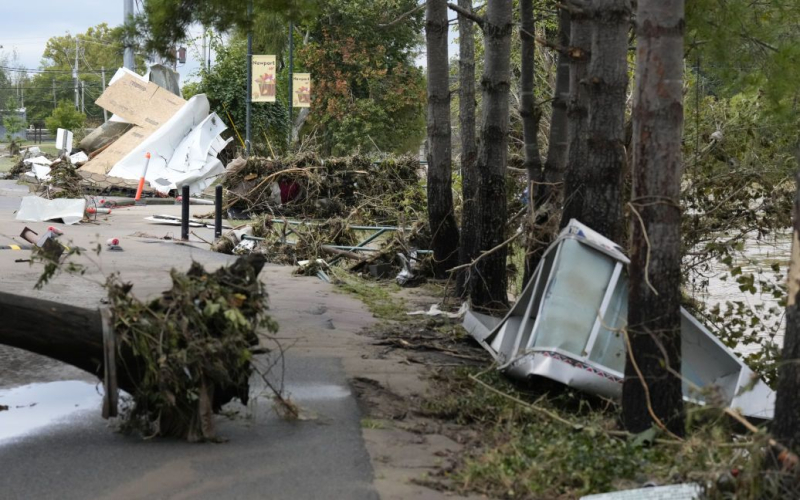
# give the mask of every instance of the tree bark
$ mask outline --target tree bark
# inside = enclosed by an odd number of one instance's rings
[[[477,201],[477,172],[476,168],[477,152],[475,123],[476,104],[475,97],[475,58],[473,21],[463,15],[459,15],[459,79],[460,83],[459,106],[461,149],[462,194],[463,200],[459,263],[466,264],[477,258],[480,244],[479,239]],[[458,296],[464,296],[469,293],[471,272],[463,271],[458,273],[457,286]],[[472,12],[472,0],[459,0],[458,6]]]
[[[678,435],[684,435],[684,417],[681,381],[679,377],[681,360],[680,314],[681,214],[679,203],[682,162],[681,147],[683,116],[682,91],[683,62],[684,0],[639,0],[636,18],[637,51],[633,119],[633,191],[631,223],[632,231],[628,318],[628,334],[630,342],[623,386],[623,422],[630,432],[642,432],[655,423],[651,413],[672,432]]]
[[[527,171],[528,203],[528,233],[525,264],[524,282],[527,282],[538,263],[538,259],[533,258],[537,240],[535,231],[536,223],[535,217],[536,209],[534,198],[536,188],[542,183],[543,176],[541,155],[538,144],[538,133],[541,111],[536,107],[534,89],[535,67],[535,24],[533,10],[533,0],[519,0],[521,25],[520,34],[521,43],[520,112],[523,129],[524,155],[524,167]]]
[[[592,30],[589,11],[584,9],[579,9],[571,11],[571,31],[569,51],[570,59],[570,69],[568,113],[568,157],[564,176],[563,209],[560,227],[565,227],[572,218],[582,219],[583,200],[583,192],[586,180],[585,171],[588,161],[587,129],[588,121],[588,94],[585,84],[590,57]]]
[[[512,0],[493,0],[488,3],[484,26],[485,40],[485,58],[484,71],[481,83],[483,96],[483,107],[480,145],[477,164],[479,174],[478,205],[480,216],[480,250],[485,251],[495,248],[504,241],[507,209],[506,190],[507,142],[509,123],[510,55],[512,26]],[[508,304],[506,265],[507,249],[503,247],[479,261],[474,268],[475,275],[471,293],[472,304],[475,309],[486,311],[506,309]]]
[[[793,237],[790,268],[788,278],[788,294],[786,312],[786,326],[782,356],[778,374],[777,394],[774,418],[772,423],[771,430],[776,440],[796,453],[800,450],[800,401],[798,394],[800,390],[800,334],[800,195],[799,188],[794,201]],[[796,179],[800,187],[800,173]]]
[[[432,248],[434,255],[434,271],[437,277],[445,277],[447,270],[458,265],[458,230],[453,209],[450,108],[447,1],[443,0],[428,0],[426,11],[427,69],[428,73],[427,90],[428,103],[427,122],[427,133],[429,145],[427,181],[428,214],[432,235]]]
[[[588,70],[586,87],[588,92],[589,110],[587,133],[588,137],[588,156],[585,170],[582,202],[581,221],[613,241],[621,244],[624,231],[621,194],[625,167],[625,109],[628,78],[627,63],[628,36],[631,11],[630,0],[595,0],[591,11],[594,26],[591,43],[591,59]]]
[[[568,134],[567,105],[569,97],[570,69],[570,59],[567,54],[559,51],[553,95],[549,137],[549,145],[543,171],[543,180],[529,192],[534,213],[539,213],[538,220],[531,220],[533,226],[529,232],[525,266],[524,283],[527,283],[535,270],[544,252],[554,240],[557,235],[563,188],[563,180],[568,150]],[[565,8],[559,11],[558,46],[567,48],[570,43],[570,14]]]

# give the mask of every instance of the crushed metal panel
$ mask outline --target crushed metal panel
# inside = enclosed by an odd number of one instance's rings
[[[83,219],[86,205],[85,199],[67,199],[63,198],[50,200],[36,196],[27,196],[22,198],[20,208],[17,213],[16,220],[34,222],[40,222],[61,219],[64,223],[69,225],[74,224]]]
[[[465,327],[500,364],[500,369],[515,378],[524,379],[534,376],[543,376],[585,391],[620,399],[625,365],[625,346],[621,331],[627,322],[628,280],[625,268],[629,262],[617,245],[573,219],[561,233],[555,243],[548,249],[520,298],[505,318],[494,324],[474,312],[465,316]],[[714,388],[728,406],[739,409],[746,416],[772,419],[775,395],[746,365],[707,329],[685,310],[681,308],[682,368],[684,398],[702,405],[707,395],[695,388]]]

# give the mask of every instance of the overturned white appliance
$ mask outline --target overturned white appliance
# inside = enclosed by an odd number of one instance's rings
[[[625,361],[625,344],[622,331],[627,321],[628,294],[627,259],[618,245],[573,219],[546,252],[519,299],[503,320],[470,311],[465,315],[464,326],[496,359],[502,371],[517,379],[542,376],[585,391],[613,398],[621,398]],[[692,388],[706,389],[714,385],[728,407],[739,409],[745,416],[768,419],[773,417],[775,393],[730,350],[686,310],[681,309],[682,370],[684,399],[702,404],[705,396]]]

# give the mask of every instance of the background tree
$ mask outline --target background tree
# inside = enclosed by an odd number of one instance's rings
[[[574,201],[582,203],[579,220],[615,242],[623,242],[624,226],[622,212],[622,186],[626,160],[625,151],[625,120],[628,74],[628,36],[631,11],[630,0],[595,0],[589,10],[592,19],[591,56],[585,85],[588,99],[587,144],[587,156],[584,168],[584,182],[582,194]]]
[[[475,57],[475,31],[472,20],[460,13],[458,17],[459,35],[459,115],[461,147],[460,161],[461,165],[462,200],[462,211],[459,248],[459,264],[467,264],[478,256],[479,238],[477,211],[477,181],[478,173],[476,169],[477,150],[476,135]],[[472,274],[467,271],[460,271],[457,277],[457,295],[463,297],[469,293],[469,278]],[[458,5],[463,10],[472,12],[472,0],[459,0]]]
[[[634,433],[644,431],[656,423],[679,435],[684,433],[682,386],[679,376],[681,363],[681,227],[680,190],[682,165],[683,87],[683,52],[684,0],[639,0],[636,15],[637,50],[633,118],[633,161],[632,232],[627,337],[629,341],[623,388],[623,418],[626,428]]]
[[[82,129],[86,122],[86,116],[75,109],[73,101],[63,100],[45,121],[45,125],[51,133],[55,133],[59,127],[69,130],[76,131]]]
[[[572,218],[581,219],[583,215],[583,190],[586,183],[585,172],[588,161],[588,137],[587,133],[588,111],[588,94],[585,83],[591,52],[592,25],[588,2],[575,2],[569,7],[571,15],[571,28],[569,54],[571,59],[570,66],[569,100],[568,107],[568,156],[564,179],[563,208],[560,227],[565,227]]]
[[[448,10],[446,0],[428,0],[426,10],[427,82],[427,100],[428,104],[427,121],[428,154],[427,183],[428,215],[432,236],[432,249],[434,253],[434,271],[437,277],[444,278],[448,269],[458,264],[458,230],[453,210],[452,193],[452,170],[448,38]]]
[[[506,173],[508,148],[510,68],[511,36],[513,30],[512,9],[512,0],[494,0],[488,3],[483,28],[485,39],[485,56],[483,77],[481,81],[482,93],[482,111],[481,138],[477,163],[478,173],[478,198],[480,250],[493,252],[480,259],[474,267],[474,274],[471,296],[473,307],[484,310],[504,309],[508,305],[507,292],[506,247],[497,248],[505,239],[506,213],[507,209],[506,192]]]

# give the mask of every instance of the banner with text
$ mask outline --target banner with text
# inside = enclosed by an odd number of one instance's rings
[[[252,73],[253,77],[252,92],[252,102],[276,102],[276,55],[252,55]]]
[[[293,89],[294,93],[293,98],[293,107],[306,108],[310,107],[311,99],[311,77],[310,73],[295,73],[293,76]]]

